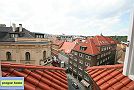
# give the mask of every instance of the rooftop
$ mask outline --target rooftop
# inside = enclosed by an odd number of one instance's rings
[[[24,89],[27,90],[36,90],[34,89],[39,90],[66,90],[68,89],[68,85],[67,78],[65,71],[63,68],[61,68],[50,66],[42,66],[30,65],[30,64],[28,65],[12,63],[6,62],[2,62],[1,64],[2,72],[2,76],[5,77],[9,77],[9,76],[13,77],[15,76],[20,77],[24,77],[25,81],[24,82]]]
[[[73,48],[75,47],[76,43],[74,42],[64,42],[62,46],[59,50],[62,50],[66,53],[70,53]]]
[[[99,51],[96,46],[92,41],[90,38],[87,42],[87,39],[86,41],[79,44],[75,46],[73,50],[81,52],[88,54],[98,54],[99,52]],[[87,47],[86,50],[80,50],[81,45],[82,46]]]
[[[117,65],[113,65],[97,66],[89,67],[88,66],[87,71],[90,77],[94,80],[101,90],[134,90],[134,81],[133,81],[126,76],[125,76],[122,74],[123,70],[123,64],[115,64]]]

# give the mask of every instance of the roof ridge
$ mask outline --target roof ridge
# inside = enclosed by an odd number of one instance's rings
[[[46,69],[55,70],[59,70],[64,71],[66,69],[63,68],[51,66],[43,66],[39,65],[27,64],[14,63],[6,62],[1,62],[1,67],[8,68],[10,67],[15,68],[20,68],[33,69],[37,69],[35,70],[40,69]]]
[[[109,69],[118,68],[122,68],[123,66],[123,64],[117,64],[113,65],[105,65],[99,66],[87,67],[86,71],[87,70],[94,69],[107,69],[105,68]]]

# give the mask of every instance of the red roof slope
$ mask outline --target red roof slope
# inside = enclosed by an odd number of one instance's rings
[[[113,65],[97,66],[89,67],[88,66],[87,71],[89,75],[96,83],[100,88],[102,90],[134,90],[134,81],[130,80],[127,76],[125,76],[122,74],[123,70],[123,64],[116,64],[118,65]]]
[[[24,77],[24,86],[25,90],[68,90],[68,86],[67,77],[64,69],[56,67],[50,66],[40,66],[30,65],[18,64],[3,62],[2,64],[1,62],[2,72],[2,76],[6,77],[10,76],[15,77],[13,76]]]
[[[114,40],[113,39],[109,37],[105,37],[106,40],[111,44],[115,44],[120,43],[118,41]]]
[[[96,46],[92,41],[90,38],[89,40],[81,43],[75,46],[73,50],[81,52],[88,54],[98,54],[99,52],[99,51]],[[81,45],[82,46],[86,46],[88,48],[85,50],[80,50]]]
[[[106,37],[97,35],[98,36],[96,36],[92,38],[94,43],[96,44],[94,45],[101,46],[110,44],[106,39]]]
[[[59,50],[62,50],[66,53],[70,53],[73,48],[75,47],[76,43],[74,42],[64,42],[62,46]]]
[[[59,46],[59,47],[65,42],[60,40],[55,40],[54,39],[53,44]]]

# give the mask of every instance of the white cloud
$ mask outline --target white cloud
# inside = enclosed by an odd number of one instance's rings
[[[17,23],[22,23],[24,27],[25,27],[31,31],[38,32],[48,33],[59,34],[65,33],[65,34],[92,35],[100,34],[101,32],[105,34],[109,34],[113,28],[114,27],[121,23],[121,15],[122,15],[133,7],[134,0],[85,0],[2,0],[4,1],[0,1],[0,13],[1,11],[0,18],[0,23],[5,23],[9,25],[10,20],[11,21]]]

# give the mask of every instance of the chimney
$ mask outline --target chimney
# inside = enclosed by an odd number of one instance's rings
[[[12,23],[12,29],[15,33],[16,29],[16,24],[14,23]]]
[[[19,32],[22,32],[22,24],[19,24]]]

